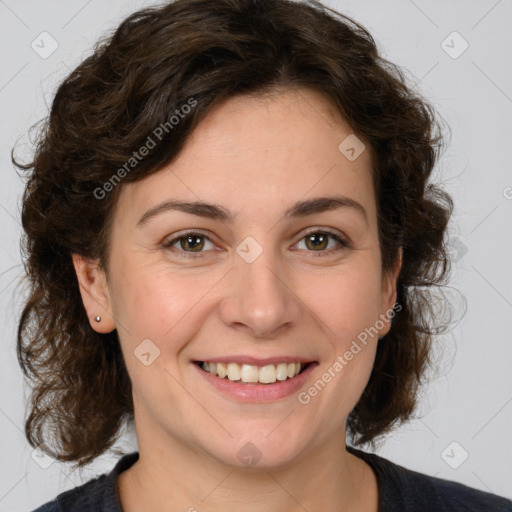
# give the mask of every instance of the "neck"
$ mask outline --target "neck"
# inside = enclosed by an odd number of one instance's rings
[[[139,438],[139,459],[134,465],[119,476],[118,485],[123,511],[150,510],[157,512],[187,511],[191,512],[205,510],[213,512],[226,510],[226,504],[240,512],[253,512],[258,509],[267,512],[287,512],[319,510],[326,512],[377,512],[377,480],[372,470],[365,462],[346,451],[344,432],[320,444],[316,444],[306,453],[278,467],[262,468],[227,465],[206,453],[167,438],[165,444],[157,443],[153,437],[149,439]]]

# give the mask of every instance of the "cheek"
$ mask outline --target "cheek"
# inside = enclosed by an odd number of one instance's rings
[[[156,390],[164,384],[164,389],[172,389],[173,378],[164,370],[169,370],[173,376],[177,374],[173,363],[177,354],[180,350],[180,332],[185,324],[182,320],[193,306],[193,292],[187,291],[181,280],[154,271],[137,269],[137,272],[126,272],[124,278],[118,275],[119,280],[113,305],[123,356],[131,379],[133,383],[134,399],[141,400],[145,403],[151,403],[154,399]]]
[[[329,328],[328,335],[331,341],[327,360],[318,378],[330,389],[318,399],[318,407],[323,406],[333,411],[333,428],[348,415],[358,401],[368,381],[373,367],[378,341],[378,336],[375,326],[379,317],[380,289],[375,286],[375,281],[363,279],[353,273],[351,276],[344,276],[338,280],[333,279],[326,283],[327,293],[317,295],[316,312],[321,319]],[[318,388],[322,389],[323,384],[319,384]],[[371,274],[371,268],[367,271]],[[314,389],[310,392],[315,393]]]
[[[309,287],[307,294],[309,304],[315,312],[325,323],[341,345],[339,348],[357,337],[360,333],[374,325],[380,312],[380,271],[372,266],[358,267],[346,267],[334,275],[330,274],[315,280],[315,287]]]
[[[162,353],[167,352],[167,356],[174,354],[181,349],[181,341],[173,342],[173,340],[185,340],[191,337],[200,326],[198,315],[205,316],[204,308],[208,301],[208,294],[219,280],[221,276],[214,272],[202,273],[185,272],[160,265],[120,269],[116,277],[118,285],[112,301],[113,311],[117,322],[122,327],[119,331],[124,345],[132,350],[144,339],[150,339],[158,346]]]

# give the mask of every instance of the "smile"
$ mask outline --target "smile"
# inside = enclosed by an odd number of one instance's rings
[[[271,364],[261,366],[246,364],[240,364],[232,362],[221,363],[209,362],[203,362],[199,365],[204,371],[221,378],[236,382],[249,383],[272,384],[278,381],[283,381],[294,378],[298,375],[306,368],[307,364],[298,362]]]
[[[300,362],[280,362],[278,358],[275,365],[266,360],[263,365],[246,364],[252,361],[246,363],[199,361],[194,361],[192,367],[196,369],[203,382],[223,395],[238,402],[253,403],[267,403],[293,396],[301,390],[311,378],[312,373],[318,365],[318,361]]]

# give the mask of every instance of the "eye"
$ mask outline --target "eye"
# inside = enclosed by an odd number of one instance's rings
[[[328,255],[334,252],[351,247],[350,243],[342,238],[338,235],[327,231],[312,229],[298,242],[297,246],[304,241],[308,252],[315,252],[320,254],[310,255],[314,257]],[[196,231],[189,231],[167,241],[162,244],[165,249],[171,249],[182,257],[194,258],[197,255],[205,251],[203,249],[208,249],[207,244],[211,244],[210,250],[215,246],[208,236]],[[331,240],[338,242],[338,248],[335,243],[333,248],[328,246]]]
[[[185,253],[200,253],[205,246],[205,239],[213,246],[213,242],[205,235],[201,233],[193,231],[190,231],[163,243],[163,247],[167,249],[173,248],[178,243],[178,252]],[[185,257],[195,257],[186,255]]]
[[[333,252],[338,251],[344,248],[349,248],[350,244],[339,236],[330,232],[316,229],[308,232],[299,242],[299,245],[304,239],[307,250],[312,248],[312,250],[308,252],[316,252],[321,253],[313,255],[314,257],[328,255]],[[332,247],[326,250],[329,245],[329,239],[336,241],[340,247],[332,249]]]

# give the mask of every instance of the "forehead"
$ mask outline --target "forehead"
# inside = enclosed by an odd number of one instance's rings
[[[211,111],[190,136],[177,158],[170,164],[147,178],[124,186],[119,199],[119,208],[129,207],[137,213],[173,196],[196,201],[200,199],[210,202],[229,203],[234,211],[251,211],[251,203],[260,208],[276,205],[282,210],[290,203],[312,196],[343,194],[365,203],[370,215],[374,209],[371,158],[368,145],[354,135],[349,125],[343,120],[330,101],[320,94],[309,89],[282,90],[259,96],[241,96],[229,99]],[[350,158],[353,154],[345,150],[354,148],[357,152],[355,160]]]

